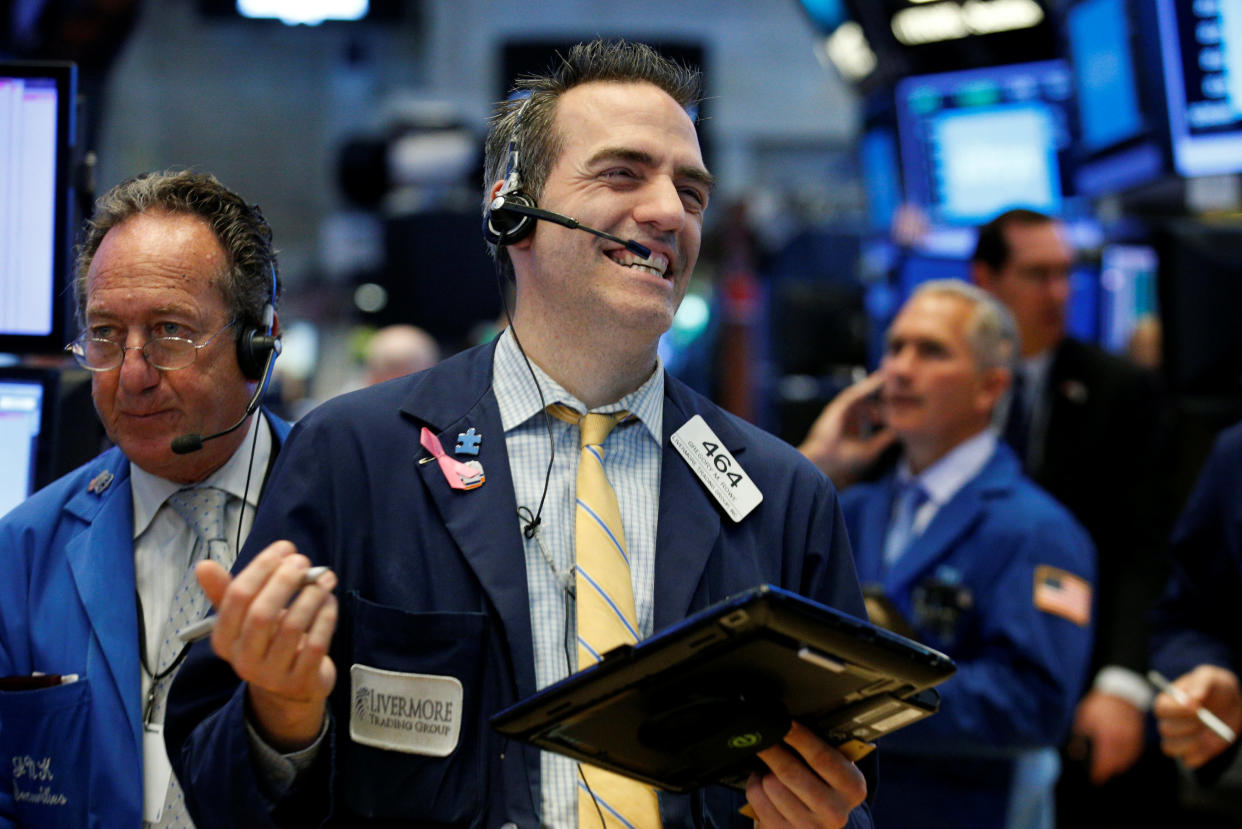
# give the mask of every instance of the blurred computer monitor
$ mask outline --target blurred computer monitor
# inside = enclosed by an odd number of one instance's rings
[[[1025,207],[1052,214],[1060,214],[1067,190],[1072,114],[1071,105],[1072,89],[1068,67],[1063,61],[1056,60],[909,77],[897,84],[896,101],[902,167],[906,199],[924,208],[932,221],[952,225],[977,225],[1010,207]]]
[[[0,514],[5,514],[51,478],[54,453],[54,417],[58,396],[58,372],[53,369],[39,369],[9,366],[0,368],[0,457],[5,459],[0,465]]]
[[[0,353],[58,352],[64,345],[71,307],[67,273],[71,240],[70,222],[71,156],[73,149],[76,70],[72,64],[44,62],[0,62],[0,161]]]

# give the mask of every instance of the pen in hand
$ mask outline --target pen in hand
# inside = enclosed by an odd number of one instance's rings
[[[1194,713],[1201,723],[1222,739],[1229,743],[1233,743],[1237,737],[1236,733],[1231,728],[1212,712],[1195,702],[1181,689],[1174,685],[1158,671],[1148,670],[1147,677],[1150,682],[1161,691],[1169,694],[1174,700]]]
[[[178,631],[177,635],[183,642],[193,643],[208,636],[212,633],[218,616],[212,615],[185,627]],[[303,575],[301,582],[302,586],[307,586],[317,581],[329,568],[325,566],[316,566],[308,569]]]

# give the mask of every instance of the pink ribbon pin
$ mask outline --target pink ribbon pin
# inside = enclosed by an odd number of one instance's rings
[[[423,426],[420,437],[420,443],[436,460],[451,488],[461,490],[471,490],[482,485],[485,480],[482,464],[475,460],[463,463],[446,454],[437,438],[428,428]]]

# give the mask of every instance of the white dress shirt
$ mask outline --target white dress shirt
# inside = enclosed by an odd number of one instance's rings
[[[987,428],[959,444],[923,471],[917,478],[928,497],[915,514],[912,529],[912,537],[917,537],[926,529],[936,514],[960,489],[977,476],[994,454],[998,440],[996,432],[991,428]],[[904,457],[898,467],[897,478],[903,484],[915,477]]]
[[[189,565],[196,538],[194,531],[165,501],[170,495],[187,486],[155,476],[131,464],[131,486],[133,498],[134,556],[136,587],[143,611],[142,618],[148,667],[154,667],[165,632],[163,628],[171,610],[172,599]],[[238,528],[243,540],[249,532],[271,455],[272,435],[265,417],[261,415],[252,417],[245,439],[225,464],[197,486],[211,486],[230,493],[225,514],[230,549],[235,557]],[[142,670],[142,700],[146,700],[153,680],[147,670]]]

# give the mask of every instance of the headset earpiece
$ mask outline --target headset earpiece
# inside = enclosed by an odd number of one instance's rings
[[[505,204],[513,203],[528,207],[535,207],[534,200],[521,192],[516,190],[507,194],[497,196],[492,202],[483,218],[483,232],[486,240],[491,243],[502,246],[510,245],[525,239],[534,231],[535,221],[533,217],[505,209]]]
[[[244,330],[237,340],[237,353],[238,363],[243,375],[249,380],[259,380],[263,378],[269,354],[274,351],[278,356],[280,352],[280,342],[278,338],[257,327],[249,327]]]
[[[273,352],[277,357],[281,352],[280,337],[273,334],[275,315],[274,306],[277,290],[277,279],[274,261],[269,264],[271,279],[271,286],[268,300],[262,311],[262,326],[250,326],[240,332],[237,341],[237,358],[240,369],[244,377],[251,380],[264,380],[269,357]]]
[[[518,137],[522,117],[531,100],[528,93],[518,109],[508,144],[508,154],[503,184],[484,213],[482,227],[484,237],[491,245],[506,246],[516,243],[530,236],[535,227],[535,217],[504,209],[507,202],[533,208],[536,202],[522,192],[518,145]]]

